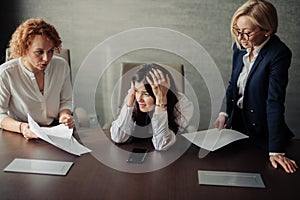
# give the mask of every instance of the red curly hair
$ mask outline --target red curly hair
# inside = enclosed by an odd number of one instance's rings
[[[36,35],[40,35],[44,36],[53,43],[55,50],[59,53],[61,49],[61,44],[62,42],[59,35],[57,31],[53,25],[49,24],[42,19],[29,19],[24,22],[17,28],[13,34],[9,44],[9,53],[10,51],[9,59],[21,57],[25,55],[33,40]]]

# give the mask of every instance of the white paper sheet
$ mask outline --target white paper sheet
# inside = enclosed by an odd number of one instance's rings
[[[215,129],[212,129],[201,131],[190,133],[182,134],[184,137],[194,144],[200,147],[210,151],[214,151],[230,143],[241,139],[248,138],[249,136],[243,134],[237,131],[230,129],[222,129],[220,132],[217,128],[213,128]]]
[[[16,158],[3,170],[6,172],[11,172],[32,173],[42,174],[59,175],[66,175],[70,168],[73,164],[73,162],[53,161],[47,160],[27,159]]]
[[[63,138],[70,139],[71,139],[73,133],[73,129],[70,129],[66,126],[62,124],[58,125],[50,128],[48,127],[40,127],[41,129],[46,130],[48,136],[49,135]]]
[[[53,127],[49,128],[41,127],[35,122],[29,114],[28,115],[28,121],[30,128],[30,130],[36,134],[40,139],[42,139],[55,146],[72,154],[78,155],[79,156],[82,154],[87,153],[92,151],[86,147],[82,145],[72,136],[73,130],[64,125],[60,125]]]

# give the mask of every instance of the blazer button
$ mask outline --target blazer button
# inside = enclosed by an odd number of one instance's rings
[[[255,111],[252,109],[249,111],[252,113]]]
[[[252,126],[256,126],[256,124],[254,123],[252,123]]]

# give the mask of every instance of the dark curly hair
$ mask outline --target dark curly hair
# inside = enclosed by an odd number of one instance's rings
[[[177,95],[177,91],[174,80],[170,72],[163,67],[157,64],[152,63],[150,64],[144,64],[140,65],[138,70],[132,78],[132,83],[139,82],[143,82],[146,90],[149,94],[150,96],[154,98],[154,102],[156,99],[152,90],[151,86],[146,79],[146,75],[147,76],[152,80],[152,78],[149,72],[153,69],[157,69],[162,71],[166,76],[166,74],[169,76],[170,80],[170,87],[167,93],[167,108],[169,128],[176,134],[178,130],[179,125],[175,122],[174,112],[175,106],[178,101]],[[132,117],[136,124],[140,126],[145,126],[149,124],[154,111],[152,111],[148,113],[143,112],[140,110],[137,102],[135,102],[134,109]]]

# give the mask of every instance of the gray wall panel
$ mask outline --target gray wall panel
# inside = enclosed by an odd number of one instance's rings
[[[229,32],[229,25],[232,14],[244,1],[240,0],[168,0],[163,1],[153,0],[87,0],[83,1],[75,0],[45,0],[41,1],[35,0],[15,0],[11,9],[5,9],[1,11],[2,18],[17,16],[11,23],[1,28],[1,34],[10,34],[18,23],[28,18],[35,17],[43,18],[56,26],[63,40],[63,47],[71,49],[71,59],[74,81],[78,69],[85,58],[94,47],[112,35],[134,28],[145,27],[160,27],[167,28],[181,32],[194,39],[205,48],[216,64],[222,75],[225,84],[230,76],[231,62],[231,40]],[[278,34],[281,38],[291,49],[293,53],[292,65],[290,71],[290,80],[287,93],[286,108],[286,115],[287,123],[300,139],[300,128],[298,122],[300,115],[300,94],[299,90],[300,58],[299,40],[300,26],[299,14],[300,6],[298,0],[271,0],[278,10],[279,20]],[[186,62],[186,76],[194,87],[200,86],[201,91],[197,92],[201,114],[200,129],[207,128],[210,116],[210,100],[205,85],[199,76],[195,76],[194,69]],[[147,52],[127,55],[115,61],[106,72],[107,76],[115,77],[122,61],[144,61],[155,59],[160,56]],[[97,103],[96,108],[100,115],[109,112],[103,102],[107,103],[103,94],[110,91],[112,87],[104,87],[107,78],[102,78],[99,83],[98,91],[96,95]],[[181,62],[185,61],[169,55],[162,54],[158,61],[165,62],[174,61]],[[8,42],[8,37],[1,37],[1,59],[4,55],[4,47]],[[106,119],[100,119],[101,124],[107,123],[111,114],[106,115]]]

